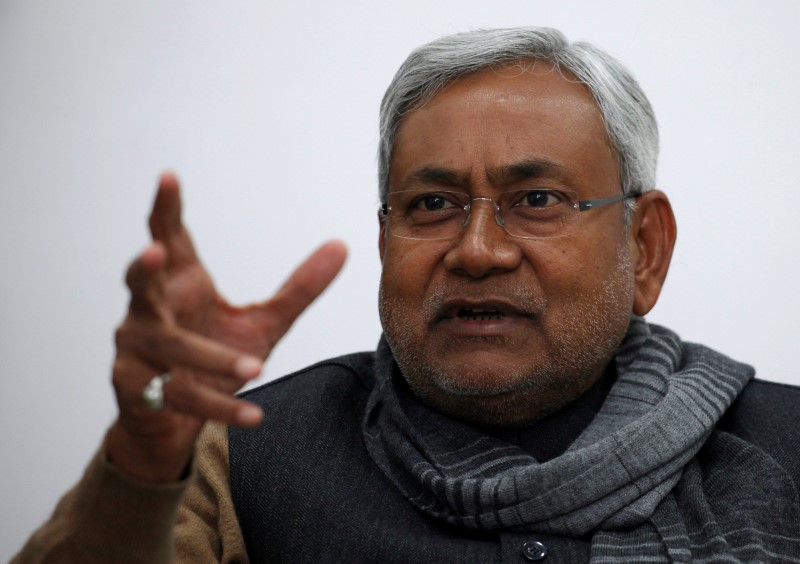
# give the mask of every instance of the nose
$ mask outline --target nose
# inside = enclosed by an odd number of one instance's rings
[[[487,198],[473,198],[469,216],[460,236],[444,257],[444,266],[454,272],[474,278],[482,278],[489,275],[513,270],[519,266],[522,258],[522,250],[513,238],[509,236],[501,225],[501,220],[494,202]]]

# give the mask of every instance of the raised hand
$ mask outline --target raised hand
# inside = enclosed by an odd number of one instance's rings
[[[216,420],[235,425],[256,425],[262,417],[259,407],[231,396],[246,382],[259,375],[263,362],[297,317],[329,284],[343,265],[347,250],[341,242],[329,242],[318,249],[293,273],[271,300],[245,307],[234,307],[227,303],[217,291],[210,276],[200,262],[181,219],[181,206],[178,182],[172,174],[163,174],[149,222],[153,241],[131,265],[125,278],[131,293],[129,313],[116,332],[117,353],[113,370],[113,379],[120,415],[107,435],[106,450],[109,460],[127,475],[146,482],[163,482],[178,479],[190,458],[195,440],[206,420]],[[164,410],[153,410],[143,401],[142,392],[153,377],[166,371],[172,377],[163,387]]]

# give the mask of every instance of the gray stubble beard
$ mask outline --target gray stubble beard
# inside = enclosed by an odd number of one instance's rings
[[[379,299],[380,318],[388,342],[404,377],[417,396],[428,405],[455,418],[485,425],[502,426],[530,423],[559,409],[576,399],[599,378],[621,342],[630,321],[631,309],[620,307],[620,297],[633,295],[633,281],[630,254],[623,245],[617,253],[617,267],[611,277],[605,281],[595,301],[589,304],[570,304],[553,334],[566,337],[558,342],[547,342],[552,353],[545,365],[532,368],[519,367],[487,380],[485,368],[466,369],[454,374],[452,368],[429,360],[414,335],[420,330],[411,326],[411,320],[399,317],[396,312],[405,310],[403,302],[393,303],[386,297],[381,283]],[[528,287],[518,284],[503,288],[503,295],[523,311],[538,313],[531,316],[537,322],[548,312],[545,298],[530,295]],[[426,296],[421,308],[422,318],[428,322],[434,319],[446,291],[440,286]]]

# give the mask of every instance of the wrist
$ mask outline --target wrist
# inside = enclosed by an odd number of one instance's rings
[[[164,484],[178,481],[185,478],[193,453],[193,444],[187,448],[176,445],[174,440],[161,436],[140,436],[130,433],[118,420],[112,425],[105,439],[105,449],[106,461],[124,476],[137,481],[150,484]]]

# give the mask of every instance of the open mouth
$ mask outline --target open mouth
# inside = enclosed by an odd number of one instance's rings
[[[459,318],[471,321],[484,321],[501,319],[504,315],[500,312],[495,310],[475,309],[460,309],[457,314]]]

